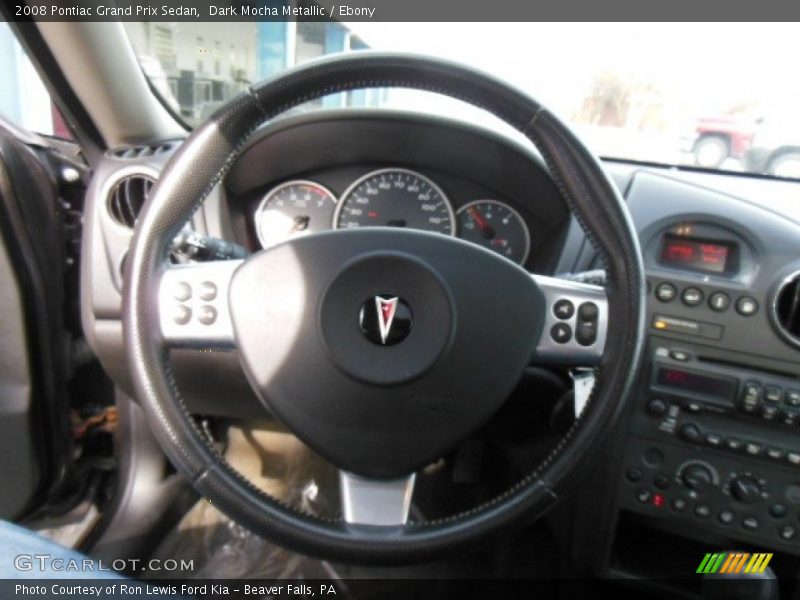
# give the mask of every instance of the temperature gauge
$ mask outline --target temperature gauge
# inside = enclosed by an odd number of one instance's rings
[[[527,225],[519,213],[507,204],[494,200],[487,199],[470,202],[459,209],[457,213],[458,236],[463,239],[485,247],[521,265],[526,261],[530,250],[530,235]]]

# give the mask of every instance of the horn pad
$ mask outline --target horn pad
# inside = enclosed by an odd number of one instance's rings
[[[267,408],[309,445],[340,468],[366,477],[389,478],[403,476],[434,460],[488,419],[507,398],[532,356],[542,329],[545,300],[532,278],[520,267],[482,248],[441,234],[381,228],[333,231],[297,239],[251,256],[235,273],[230,288],[231,315],[244,369]]]

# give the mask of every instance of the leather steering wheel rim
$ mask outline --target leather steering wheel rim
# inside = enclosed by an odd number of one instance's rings
[[[542,516],[574,483],[579,470],[613,426],[632,387],[640,360],[644,326],[644,279],[638,241],[622,199],[596,159],[560,121],[525,94],[492,77],[466,67],[424,57],[382,53],[360,52],[316,61],[287,71],[240,94],[190,135],[165,168],[139,218],[129,254],[124,304],[125,342],[137,396],[152,429],[168,457],[200,494],[212,500],[217,508],[252,531],[276,543],[307,554],[353,563],[392,564],[430,559],[469,545],[481,536]],[[429,91],[457,98],[491,112],[523,133],[539,149],[564,199],[606,264],[609,311],[608,333],[594,389],[584,412],[545,461],[515,486],[486,504],[447,519],[388,528],[348,524],[300,513],[263,493],[238,474],[211,446],[188,413],[174,379],[165,342],[159,334],[156,305],[159,276],[168,263],[170,242],[200,203],[221,180],[251,134],[266,121],[299,104],[328,94],[368,87],[405,87]]]

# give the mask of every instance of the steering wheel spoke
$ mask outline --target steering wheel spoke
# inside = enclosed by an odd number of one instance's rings
[[[239,260],[228,260],[174,265],[164,270],[159,283],[158,304],[160,328],[163,338],[167,344],[174,347],[211,348],[234,348],[234,337],[229,304],[229,286],[233,274],[243,261]]]
[[[537,345],[535,362],[539,364],[548,364],[591,367],[599,364],[604,351],[608,324],[608,302],[605,290],[600,286],[539,275],[531,275],[545,298],[545,314],[540,338]]]
[[[380,480],[363,477],[340,470],[340,495],[345,521],[352,524],[383,526],[398,526],[407,523],[415,482],[415,474],[391,480]]]

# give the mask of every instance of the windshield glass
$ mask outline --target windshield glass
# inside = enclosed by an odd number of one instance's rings
[[[782,64],[796,54],[797,24],[741,24],[421,23],[351,23],[319,22],[199,23],[131,22],[124,24],[143,69],[165,101],[191,125],[195,125],[250,84],[273,75],[289,67],[326,54],[371,49],[420,53],[458,61],[482,69],[523,89],[568,122],[597,154],[606,157],[800,178],[800,78],[787,76]],[[382,107],[438,113],[496,127],[492,117],[456,101],[414,91],[393,89],[356,91],[315,101],[302,108],[335,107]]]

